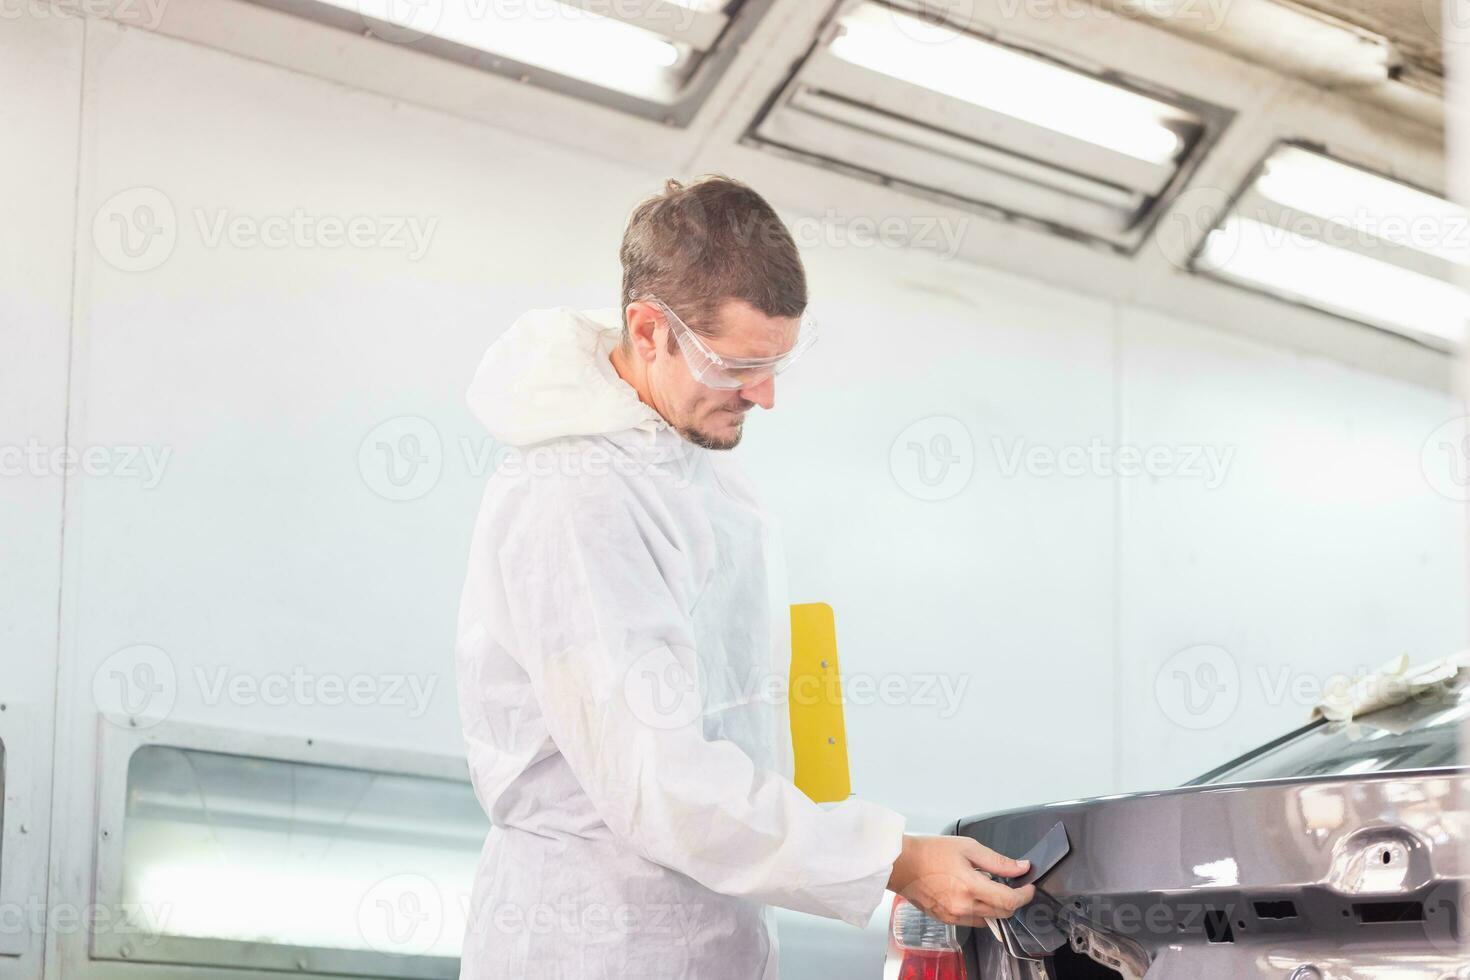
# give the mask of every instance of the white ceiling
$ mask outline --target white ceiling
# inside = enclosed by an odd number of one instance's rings
[[[966,228],[957,256],[1086,293],[1168,312],[1435,387],[1449,385],[1450,358],[1398,337],[1191,275],[1181,268],[1214,213],[1279,139],[1306,139],[1344,158],[1433,189],[1444,186],[1442,112],[1425,49],[1435,33],[1414,23],[1417,0],[1308,0],[1366,25],[1370,13],[1397,33],[1386,40],[1346,30],[1311,11],[1266,0],[1069,0],[945,0],[925,5],[1002,39],[1142,79],[1234,111],[1235,118],[1136,256],[1117,255],[1036,230],[956,211],[949,215]],[[408,47],[342,31],[240,0],[194,0],[164,5],[157,22],[136,25],[645,167],[652,162],[673,176],[718,171],[745,179],[786,211],[839,223],[854,216],[944,215],[945,206],[749,146],[742,140],[768,97],[779,88],[834,8],[831,0],[775,0],[689,127],[673,128],[415,52]],[[1168,20],[1139,11],[1174,9]],[[1412,73],[1396,67],[1408,56],[1416,63]]]

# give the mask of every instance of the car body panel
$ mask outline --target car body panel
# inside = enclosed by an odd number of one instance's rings
[[[1060,906],[1051,918],[1078,945],[1113,950],[1112,964],[1123,977],[1267,977],[1306,980],[1350,977],[1437,978],[1470,975],[1457,935],[1465,935],[1458,895],[1470,872],[1459,844],[1470,837],[1470,817],[1459,803],[1470,790],[1470,772],[1461,767],[1201,786],[1061,803],[963,819],[954,829],[1003,853],[1023,854],[1059,820],[1066,828],[1072,850],[1037,886]],[[992,934],[974,929],[966,945],[974,978],[1085,975],[1066,968],[1067,957],[1028,964],[1008,956]]]

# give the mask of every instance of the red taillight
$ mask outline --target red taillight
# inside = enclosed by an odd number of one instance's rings
[[[885,974],[886,980],[966,980],[963,956],[954,927],[927,915],[900,896],[895,896],[890,919],[889,942],[889,959]]]
[[[898,974],[899,980],[965,980],[965,971],[960,951],[946,952],[914,951],[904,951]]]

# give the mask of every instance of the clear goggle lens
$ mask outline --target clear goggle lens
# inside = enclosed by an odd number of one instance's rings
[[[758,384],[781,373],[793,364],[817,339],[817,323],[809,316],[803,315],[799,321],[794,344],[782,354],[763,358],[738,358],[719,355],[706,346],[693,331],[670,309],[657,299],[648,299],[665,315],[667,323],[674,334],[689,368],[696,380],[709,387],[721,389],[738,389]]]

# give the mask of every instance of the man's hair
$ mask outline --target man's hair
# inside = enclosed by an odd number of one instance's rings
[[[623,340],[627,341],[626,305],[654,295],[697,332],[708,337],[718,334],[718,312],[725,301],[741,300],[770,317],[798,317],[807,306],[807,285],[803,266],[793,237],[769,204],[750,187],[724,175],[707,175],[687,185],[669,178],[662,192],[640,203],[631,214],[621,245]],[[671,333],[668,341],[671,352],[677,344]]]

